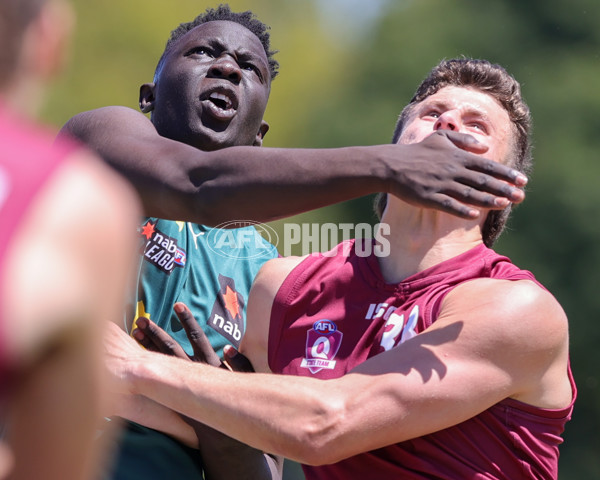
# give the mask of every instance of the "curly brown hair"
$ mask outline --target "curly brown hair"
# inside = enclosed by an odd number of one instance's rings
[[[512,124],[512,145],[505,163],[528,176],[532,168],[531,128],[532,124],[530,110],[522,97],[519,83],[501,66],[485,60],[460,58],[443,61],[433,68],[420,85],[409,103],[402,111],[394,131],[393,142],[397,142],[415,106],[446,86],[473,87],[489,95],[498,101],[507,112]],[[482,231],[483,242],[490,248],[503,231],[511,211],[511,206],[501,210],[492,210],[487,216]],[[375,200],[375,211],[380,218],[387,203],[387,195],[379,194]]]

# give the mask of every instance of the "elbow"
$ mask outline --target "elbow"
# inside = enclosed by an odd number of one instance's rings
[[[222,193],[207,186],[203,186],[195,190],[190,200],[194,205],[194,215],[199,223],[211,227],[217,227],[232,228],[222,225],[225,223],[237,218],[235,211],[227,210],[226,200],[222,197]]]
[[[237,213],[229,208],[228,200],[226,194],[225,189],[220,188],[211,181],[207,180],[198,185],[191,182],[188,184],[186,189],[181,192],[182,199],[178,205],[187,205],[189,209],[189,220],[211,227],[215,227],[236,218]],[[237,206],[239,210],[239,203]]]
[[[149,182],[144,179],[130,179],[136,188],[142,199],[145,215],[176,221],[180,220],[210,226],[214,226],[219,223],[214,221],[217,216],[211,207],[212,203],[206,195],[188,181],[163,177],[162,181],[156,182],[151,178]]]

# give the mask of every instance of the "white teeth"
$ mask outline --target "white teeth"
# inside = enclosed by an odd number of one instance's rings
[[[218,93],[215,92],[211,94],[209,98],[222,101],[225,102],[225,106],[226,105],[225,109],[230,109],[232,106],[231,100],[225,95]]]

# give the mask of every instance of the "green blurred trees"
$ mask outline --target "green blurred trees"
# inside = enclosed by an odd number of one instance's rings
[[[337,1],[338,15],[321,8],[317,0],[239,0],[229,2],[235,10],[251,9],[272,27],[272,41],[281,65],[281,75],[275,80],[266,119],[272,125],[265,146],[327,147],[388,142],[398,113],[428,70],[441,59],[463,55],[488,59],[503,65],[520,80],[534,117],[536,167],[529,186],[527,202],[516,210],[508,231],[496,247],[523,267],[531,270],[560,300],[571,320],[572,364],[579,391],[574,417],[567,427],[561,454],[561,480],[600,478],[600,363],[599,288],[600,180],[600,3],[595,0],[506,0],[502,2],[419,0],[396,0],[385,2],[382,16],[360,29],[370,0]],[[56,85],[44,113],[45,119],[58,127],[76,112],[110,104],[124,104],[136,109],[139,84],[152,80],[153,69],[171,29],[213,4],[188,0],[141,0],[93,2],[74,0],[79,18],[70,69]],[[301,216],[289,221],[374,222],[369,199],[360,199]],[[273,224],[281,232],[283,221]]]

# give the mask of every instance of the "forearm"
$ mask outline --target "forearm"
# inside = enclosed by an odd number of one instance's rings
[[[148,118],[140,113],[124,107],[107,107],[77,115],[66,124],[62,131],[83,141],[130,181],[140,195],[146,215],[212,225],[234,220],[269,221],[335,203],[377,192],[391,193],[411,203],[470,218],[478,212],[469,205],[483,206],[487,208],[504,208],[508,199],[518,202],[524,198],[522,190],[514,187],[517,172],[496,162],[468,152],[484,153],[470,142],[454,139],[455,145],[443,136],[433,135],[420,143],[411,145],[386,145],[324,149],[289,149],[237,146],[209,152],[160,136]],[[525,181],[524,177],[517,182],[522,186]],[[499,196],[503,204],[495,203]]]
[[[377,150],[361,147],[351,147],[327,150],[293,149],[275,149],[259,147],[233,147],[210,152],[204,152],[177,142],[168,141],[160,146],[144,161],[123,163],[117,156],[117,152],[103,152],[111,165],[130,180],[141,196],[146,216],[188,221],[213,226],[234,220],[248,220],[258,222],[267,222],[387,189],[385,178],[389,173],[383,161],[378,160],[374,154]],[[123,150],[113,144],[112,149]]]
[[[210,427],[186,417],[187,422],[192,425],[197,435],[199,448],[204,468],[205,480],[227,480],[233,478],[240,480],[276,480],[281,479],[282,473],[283,459],[263,452],[240,442]]]
[[[267,221],[382,190],[388,174],[377,149],[358,147],[324,150],[298,149],[279,149],[245,146],[227,148],[209,152],[159,136],[149,119],[140,113],[123,107],[108,107],[76,115],[63,127],[62,132],[78,139],[97,152],[104,160],[128,179],[140,194],[146,215],[213,225],[234,219]]]
[[[267,374],[242,374],[199,364],[194,364],[175,358],[161,356],[130,364],[127,383],[133,390],[232,437],[259,450],[306,463],[318,461],[320,442],[328,440],[330,436],[335,436],[338,402],[330,395],[331,403],[323,400],[328,382],[321,382],[299,377],[285,377],[286,389],[275,380],[283,377]]]
[[[193,430],[197,439],[195,443],[202,461],[205,478],[209,480],[231,479],[268,480],[280,479],[282,471],[282,459],[266,454],[261,451],[244,444],[214,429],[187,416],[179,416],[181,421],[185,421]],[[150,322],[146,323],[141,320],[137,323],[139,328],[137,338],[148,351],[153,351],[157,348],[163,352],[182,359],[187,360],[189,356],[178,346],[172,348],[161,342],[172,342],[172,338],[158,327]],[[215,367],[221,367],[221,361],[214,351],[203,331],[199,330],[198,335],[190,337],[195,339],[193,359],[198,362]],[[187,334],[191,335],[188,322],[198,325],[188,309],[181,304],[177,304],[175,310]],[[139,395],[129,395],[125,397],[142,398],[154,405],[159,405],[146,397]],[[123,333],[118,336],[123,341]],[[144,332],[143,338],[138,334]],[[151,356],[155,359],[162,357]],[[130,349],[132,343],[128,343]],[[172,409],[167,412],[172,413]]]
[[[115,406],[109,416],[118,416],[139,424],[162,432],[174,438],[180,442],[193,448],[198,448],[198,440],[193,428],[186,422],[181,417],[178,413],[146,397],[139,395],[122,395],[114,399]]]
[[[194,203],[205,205],[206,209],[203,213],[204,223],[215,225],[233,219],[266,222],[381,191],[389,191],[388,180],[391,174],[384,160],[377,155],[379,150],[366,147],[349,147],[323,150],[244,147],[234,147],[209,153],[210,161],[190,172],[190,178],[197,187],[192,195]]]

